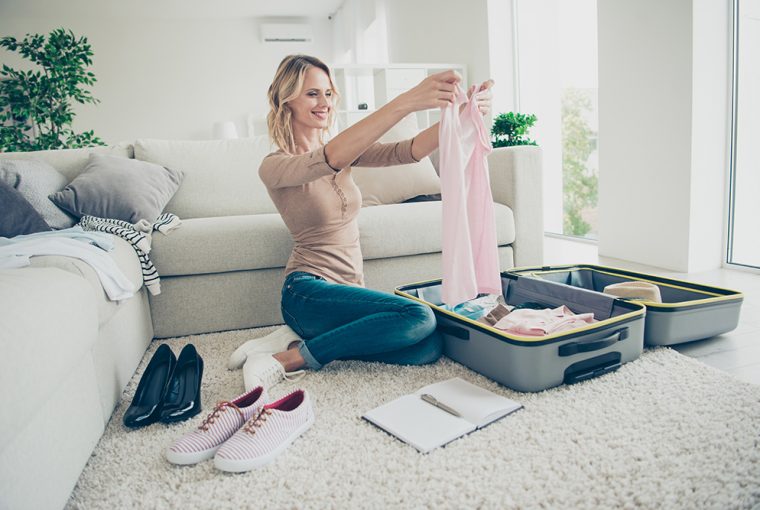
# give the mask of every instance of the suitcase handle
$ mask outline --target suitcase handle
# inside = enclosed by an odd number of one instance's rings
[[[567,384],[571,384],[579,382],[617,370],[621,365],[621,354],[618,352],[609,352],[604,354],[588,359],[577,362],[569,366],[565,371],[563,383]]]
[[[610,346],[618,342],[628,338],[628,327],[614,331],[611,335],[598,339],[573,342],[559,346],[558,350],[559,356],[563,357],[572,355],[583,352],[589,352],[602,349]]]
[[[470,335],[468,329],[443,324],[439,322],[437,326],[440,331],[444,334],[453,336],[463,340],[470,340]]]

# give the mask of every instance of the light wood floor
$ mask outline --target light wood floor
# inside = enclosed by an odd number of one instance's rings
[[[674,346],[673,348],[683,354],[696,358],[708,365],[726,372],[739,379],[756,384],[760,384],[760,273],[756,273],[731,269],[719,269],[705,272],[685,274],[611,258],[598,256],[597,245],[546,236],[544,247],[544,263],[548,265],[584,263],[599,264],[701,283],[740,291],[744,293],[745,297],[741,310],[739,325],[735,330],[715,337]]]

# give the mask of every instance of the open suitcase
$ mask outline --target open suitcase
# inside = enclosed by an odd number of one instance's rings
[[[508,304],[517,305],[530,301],[537,301],[553,306],[567,305],[574,313],[592,312],[599,322],[580,328],[541,337],[525,337],[511,334],[450,311],[441,304],[441,279],[398,287],[395,293],[428,304],[435,311],[439,331],[443,334],[445,355],[498,382],[519,391],[539,391],[565,383],[574,383],[616,370],[621,364],[637,359],[643,350],[645,335],[650,345],[666,345],[712,336],[736,328],[743,295],[737,292],[617,269],[591,265],[521,268],[501,272],[503,296]],[[631,279],[647,281],[659,285],[663,303],[653,303],[617,298],[602,292],[604,286]]]
[[[606,286],[627,281],[642,281],[656,285],[660,291],[662,302],[636,300],[647,307],[645,323],[644,341],[646,345],[671,345],[710,337],[733,330],[738,324],[743,295],[741,292],[679,280],[603,266],[585,264],[564,266],[523,268],[513,269],[508,272],[513,275],[524,276],[557,282],[566,285],[601,292]]]
[[[431,305],[436,315],[439,330],[444,338],[444,354],[472,369],[518,391],[536,392],[565,383],[572,383],[591,378],[617,369],[621,364],[638,358],[643,349],[645,307],[639,303],[616,299],[608,295],[551,281],[501,272],[503,294],[508,304],[513,305],[538,301],[555,306],[566,305],[575,313],[593,312],[600,321],[584,327],[541,337],[520,336],[511,334],[452,312],[441,306],[441,280],[432,281],[402,286],[396,289],[397,294]]]

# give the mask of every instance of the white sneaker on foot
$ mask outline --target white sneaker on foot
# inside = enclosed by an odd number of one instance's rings
[[[282,364],[269,353],[259,353],[249,357],[243,367],[243,373],[244,385],[247,391],[258,386],[263,386],[266,390],[285,380],[292,381],[300,380],[305,374],[305,370],[299,370],[291,372],[286,372]]]
[[[278,329],[266,336],[249,340],[244,343],[235,350],[231,355],[228,362],[228,369],[233,370],[241,368],[246,361],[248,357],[258,353],[266,353],[273,354],[287,350],[289,345],[294,342],[301,341],[301,337],[287,325],[283,325]]]

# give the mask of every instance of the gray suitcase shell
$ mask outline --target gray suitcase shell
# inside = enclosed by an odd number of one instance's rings
[[[663,303],[641,300],[636,300],[647,307],[645,322],[644,341],[646,345],[671,345],[706,338],[730,331],[737,328],[743,296],[741,292],[679,280],[603,266],[586,264],[581,265],[547,266],[528,268],[520,268],[509,270],[510,274],[532,277],[600,292],[608,285],[628,281],[644,281],[659,286]]]
[[[436,315],[438,328],[444,339],[444,355],[504,385],[519,391],[536,392],[566,383],[574,383],[616,370],[621,364],[637,359],[643,350],[644,319],[646,308],[641,304],[617,299],[601,293],[544,280],[501,272],[503,293],[508,304],[515,305],[530,301],[537,301],[554,306],[567,305],[576,313],[594,312],[599,322],[569,331],[540,337],[513,335],[452,312],[442,306],[441,293],[441,279],[402,286],[396,289],[396,294],[430,305]]]

